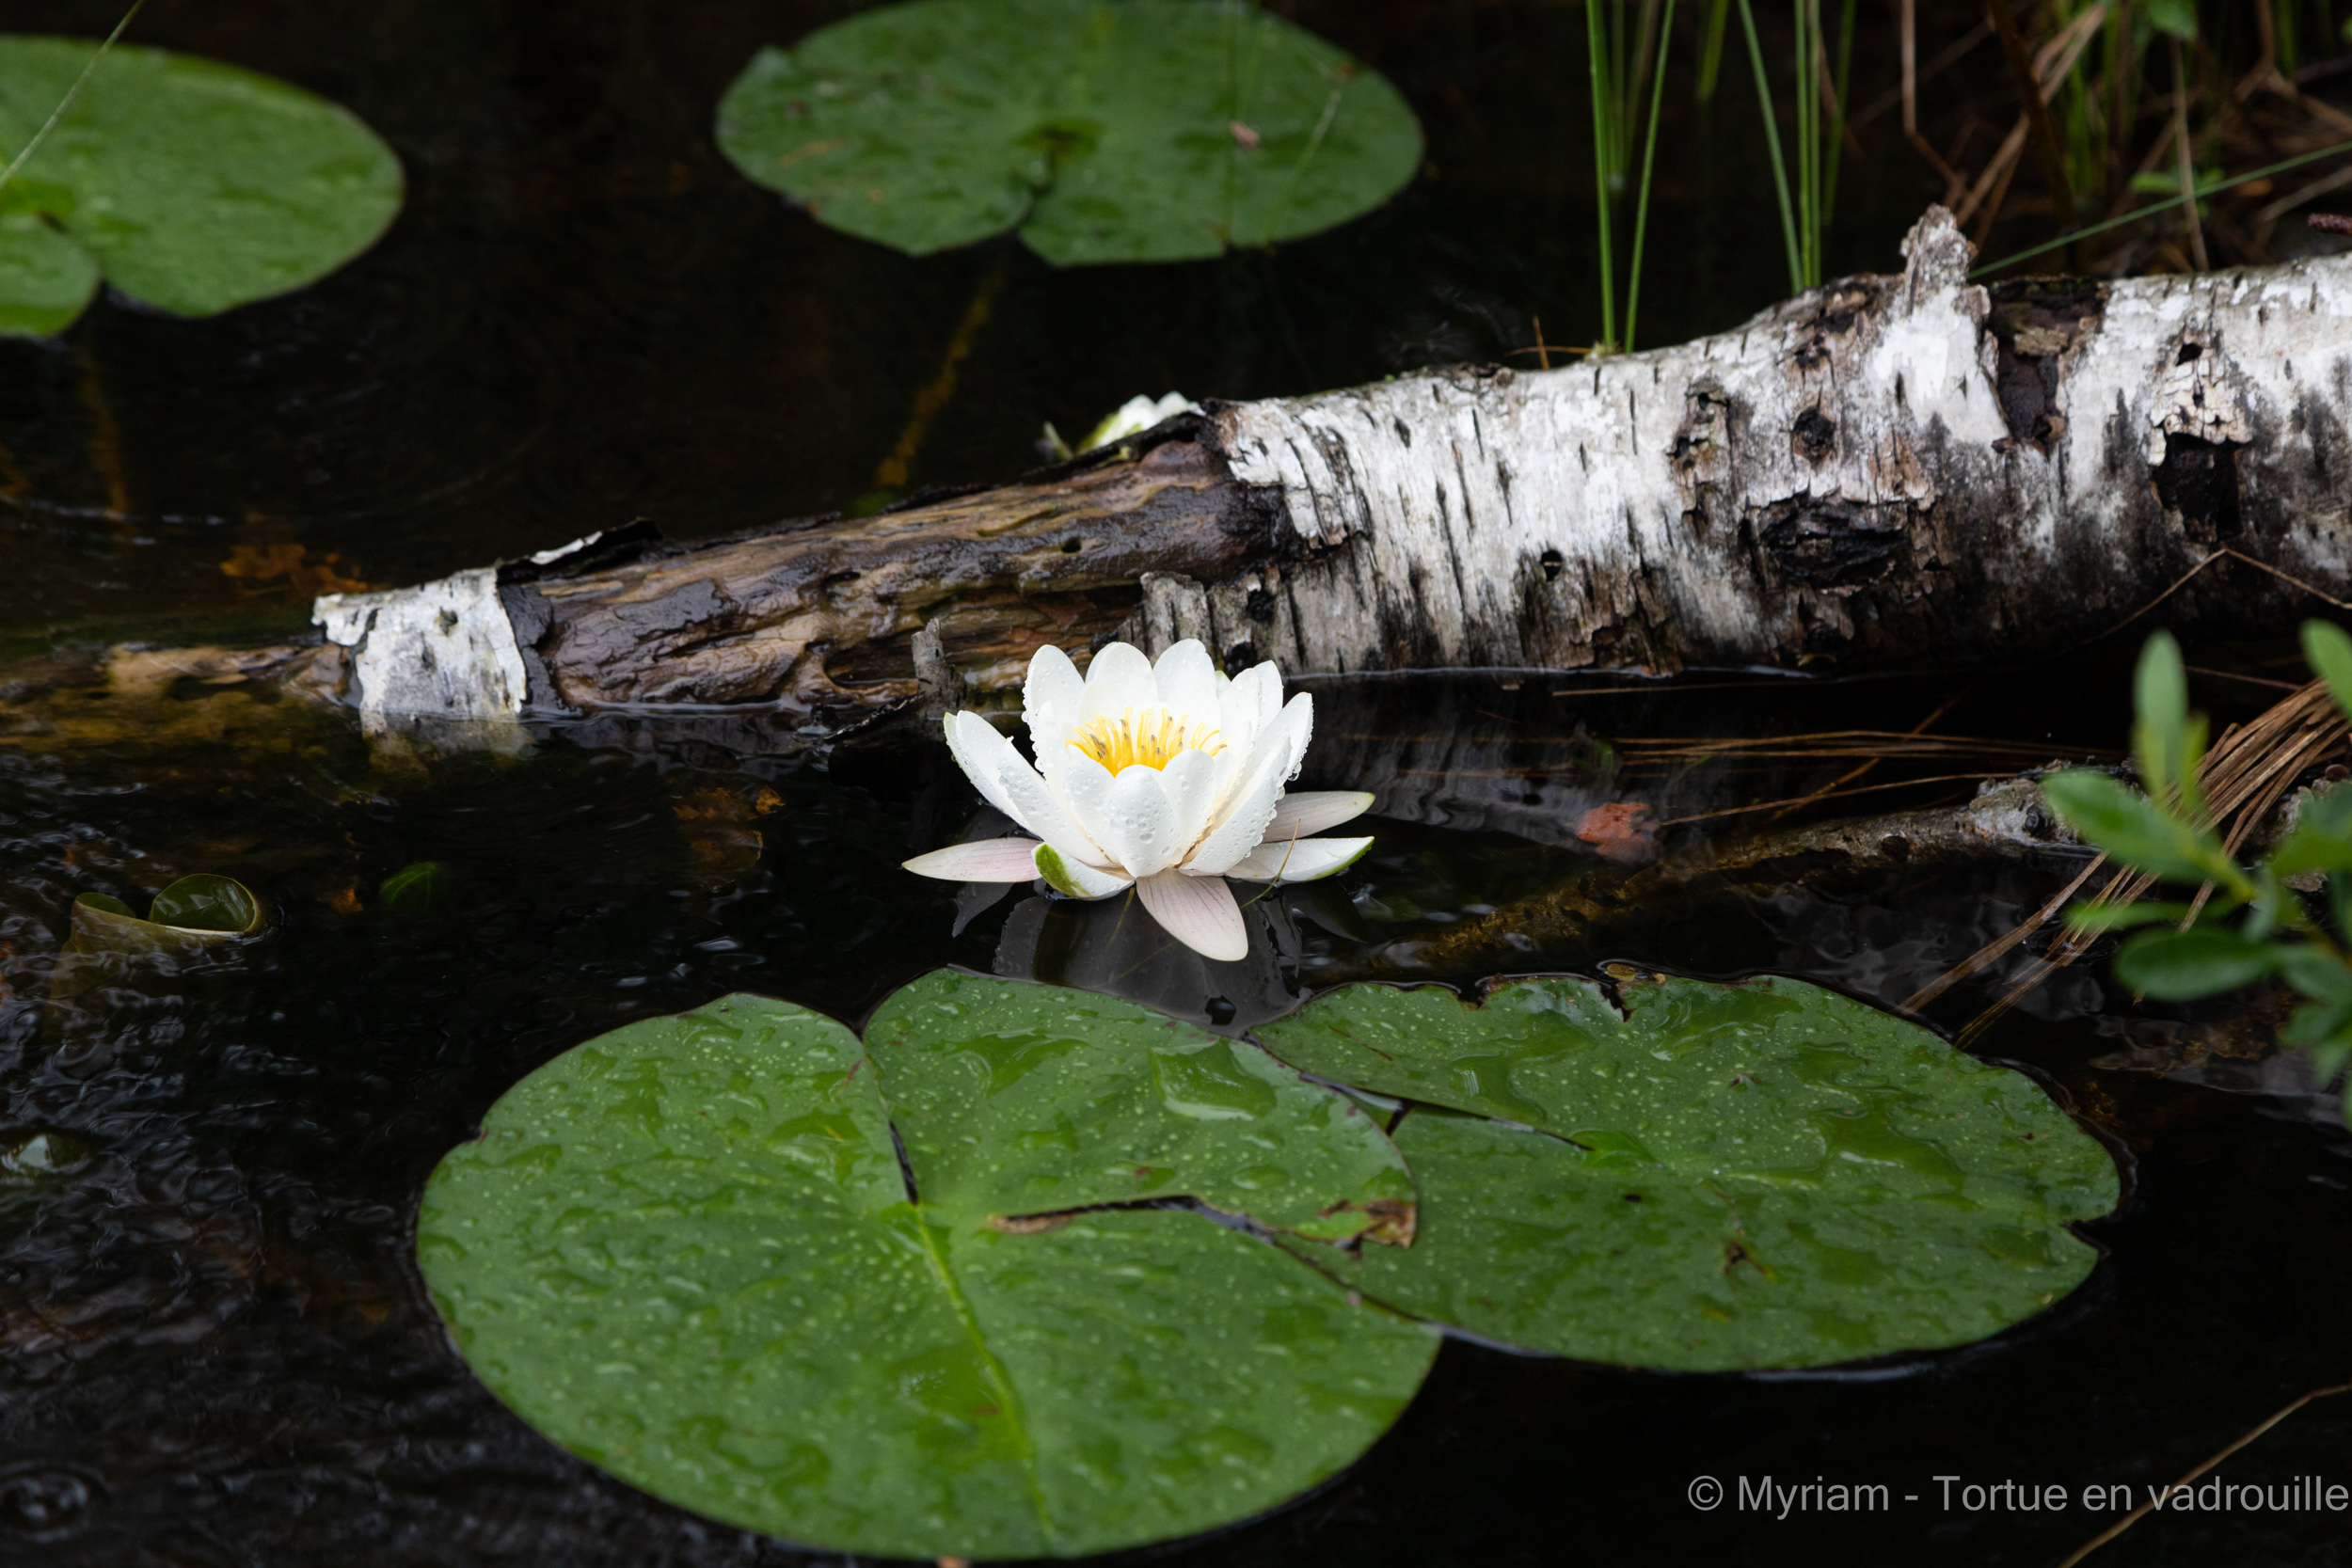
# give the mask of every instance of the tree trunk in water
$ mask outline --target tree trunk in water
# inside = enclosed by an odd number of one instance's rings
[[[2300,582],[2345,596],[2352,342],[2352,258],[2187,277],[1969,285],[1969,248],[1940,207],[1913,230],[1901,277],[1840,279],[1713,339],[1551,371],[1452,370],[1311,397],[1221,406],[1021,483],[856,521],[808,524],[687,549],[609,540],[408,590],[320,600],[330,648],[306,665],[379,725],[415,718],[510,721],[528,713],[717,709],[833,735],[888,711],[1002,702],[1037,648],[1053,641],[1080,657],[1116,635],[1155,649],[1198,635],[1230,666],[1272,657],[1289,673],[1463,666],[1679,670],[1696,664],[1843,671],[2051,656],[2108,631],[2204,565],[2166,602],[2169,620],[2208,631],[2276,630],[2316,603]]]

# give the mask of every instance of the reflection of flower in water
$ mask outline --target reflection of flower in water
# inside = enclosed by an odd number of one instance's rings
[[[1283,705],[1279,672],[1268,662],[1231,679],[1216,672],[1201,643],[1188,639],[1167,649],[1155,666],[1130,644],[1113,643],[1097,654],[1084,678],[1062,650],[1048,645],[1034,656],[1025,685],[1025,717],[1038,761],[1035,768],[981,717],[966,712],[947,717],[949,749],[985,799],[1035,837],[988,840],[956,846],[904,863],[919,874],[963,881],[1023,881],[1039,877],[1066,896],[1099,900],[1133,888],[1152,916],[1181,942],[1212,959],[1239,959],[1248,950],[1246,927],[1226,877],[1263,882],[1311,881],[1345,868],[1370,847],[1371,838],[1325,839],[1309,836],[1361,814],[1374,799],[1365,792],[1283,793],[1305,753],[1311,729],[1311,700],[1303,692]]]

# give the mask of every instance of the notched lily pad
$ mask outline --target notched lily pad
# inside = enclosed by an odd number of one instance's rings
[[[1056,264],[1187,260],[1315,232],[1368,212],[1404,184],[1421,162],[1422,139],[1412,114],[1387,80],[1318,38],[1257,8],[1178,0],[911,0],[818,29],[789,51],[763,49],[722,100],[716,132],[721,148],[748,178],[798,200],[825,224],[918,256],[1018,228],[1030,247]]]
[[[1238,1228],[1288,1228],[1297,1248],[1328,1210],[1406,1201],[1410,1188],[1394,1148],[1354,1105],[1238,1044],[1101,997],[943,972],[898,991],[858,1037],[838,1022],[786,1004],[743,995],[614,1032],[561,1055],[508,1092],[428,1183],[418,1236],[422,1271],[469,1364],[497,1394],[554,1440],[646,1490],[713,1517],[827,1548],[892,1556],[1005,1558],[1098,1551],[1211,1528],[1266,1509],[1343,1467],[1393,1420],[1426,1372],[1436,1339]],[[895,1117],[914,1182],[911,1195],[892,1138]]]
[[[310,284],[359,254],[380,236],[401,206],[404,175],[396,156],[365,124],[346,110],[286,83],[220,63],[164,50],[118,44],[105,53],[55,130],[0,194],[0,333],[44,335],[61,331],[82,312],[101,278],[139,302],[187,316],[208,315]],[[14,158],[68,94],[98,46],[94,40],[0,35],[0,166]]]
[[[2097,1254],[2065,1227],[2112,1209],[2118,1184],[2113,1160],[2028,1078],[1958,1053],[1929,1031],[1819,987],[1774,976],[1728,985],[1634,974],[1620,983],[1623,1016],[1597,983],[1566,977],[1495,983],[1476,1004],[1441,988],[1350,987],[1255,1032],[1271,1052],[1307,1073],[1419,1102],[1392,1131],[1420,1187],[1419,1237],[1411,1251],[1369,1247],[1343,1272],[1358,1288],[1391,1305],[1518,1346],[1594,1360],[1694,1370],[1810,1366],[1977,1340],[2042,1309],[2084,1280]]]

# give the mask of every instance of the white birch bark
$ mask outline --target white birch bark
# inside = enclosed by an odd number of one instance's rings
[[[2051,653],[2097,635],[2225,546],[2344,596],[2352,453],[2343,422],[2352,388],[2352,259],[2105,285],[2045,282],[1992,293],[1966,280],[1970,248],[1939,207],[1906,240],[1903,276],[1842,279],[1769,310],[1736,331],[1679,346],[1544,372],[1457,371],[1221,410],[1215,434],[1237,480],[1279,490],[1303,550],[1220,585],[1154,578],[1132,630],[1151,648],[1188,633],[1242,657],[1274,657],[1290,673],[1447,667],[1919,664]],[[2216,562],[2172,607],[2215,627],[2280,619],[2297,592],[2242,564]]]

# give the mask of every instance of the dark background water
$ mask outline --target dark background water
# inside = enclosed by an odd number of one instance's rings
[[[118,735],[62,750],[0,750],[0,1562],[58,1568],[790,1563],[801,1554],[675,1513],[552,1449],[493,1402],[451,1351],[416,1281],[410,1227],[424,1175],[518,1076],[597,1031],[747,988],[858,1018],[903,980],[943,962],[1109,984],[1073,912],[1006,900],[957,932],[952,893],[895,870],[964,824],[974,802],[935,754],[798,760],[648,725],[543,732],[532,757],[400,763],[326,721],[241,748]],[[1073,433],[1136,391],[1248,397],[1342,385],[1419,366],[1590,337],[1597,315],[1581,11],[1549,4],[1356,0],[1279,7],[1387,71],[1423,117],[1429,166],[1389,208],[1320,239],[1207,264],[1054,273],[1011,241],[916,262],[827,231],[733,175],[707,139],[715,98],[760,42],[787,42],[850,6],[151,3],[131,36],[274,72],[351,104],[402,153],[411,202],[381,246],[313,290],[198,324],[103,302],[59,343],[0,342],[0,653],[106,637],[276,637],[302,625],[311,586],[222,574],[238,548],[290,545],[374,584],[413,580],[648,514],[683,537],[850,505],[868,492],[977,291],[996,278],[993,311],[912,470],[914,483],[989,480],[1025,467],[1042,420]],[[1859,1375],[1676,1378],[1452,1346],[1398,1430],[1327,1491],[1234,1532],[1143,1555],[1184,1563],[2050,1563],[2107,1517],[1943,1509],[1934,1477],[2064,1484],[2169,1480],[2296,1393],[2344,1378],[2351,1136],[2291,1072],[2150,1074],[2198,1020],[2133,1009],[2092,962],[2060,977],[1979,1047],[2041,1068],[2136,1161],[2133,1196],[2092,1233],[2112,1254],[2075,1298],[1995,1341]],[[2043,673],[1624,698],[1456,681],[1323,689],[1313,784],[1348,784],[1375,753],[1399,768],[1375,853],[1342,880],[1284,895],[1254,962],[1213,974],[1177,954],[1121,957],[1120,983],[1183,1011],[1246,1023],[1309,986],[1370,975],[1448,979],[1446,934],[1554,884],[1619,876],[1573,841],[1574,815],[1618,795],[1693,813],[1809,789],[1843,767],[1609,776],[1596,741],[1912,725],[1956,694],[1944,730],[2047,743],[2055,755],[2122,743],[2122,648]],[[1613,956],[1702,974],[1776,968],[1895,1001],[2047,895],[2071,863],[1849,868],[1811,859],[1689,881],[1598,927],[1546,928],[1512,967],[1587,970]],[[1647,341],[1729,325],[1786,291],[1753,107],[1735,56],[1711,116],[1676,97],[1644,300]],[[219,969],[137,975],[66,1012],[43,1001],[76,893],[143,895],[197,869],[238,875],[271,901],[272,933]],[[2341,1562],[2338,1515],[2151,1519],[2095,1562]],[[1849,168],[1832,269],[1886,269],[1932,182],[1893,152]],[[1694,1510],[1684,1490],[1698,1476],[1883,1482],[1922,1498],[1878,1519]],[[2352,1399],[2313,1405],[2223,1470],[2233,1479],[2352,1478]],[[388,908],[382,879],[427,858],[453,869],[450,901],[421,912]],[[103,33],[110,7],[17,0],[9,28]],[[1888,12],[1865,7],[1856,99],[1888,77]],[[1923,54],[1975,22],[1974,8],[1923,6]],[[2221,719],[2249,715],[2265,689],[2215,682],[2199,693]],[[2280,649],[2201,654],[2275,678]],[[1954,991],[1935,1016],[1963,1022],[1998,982]]]

